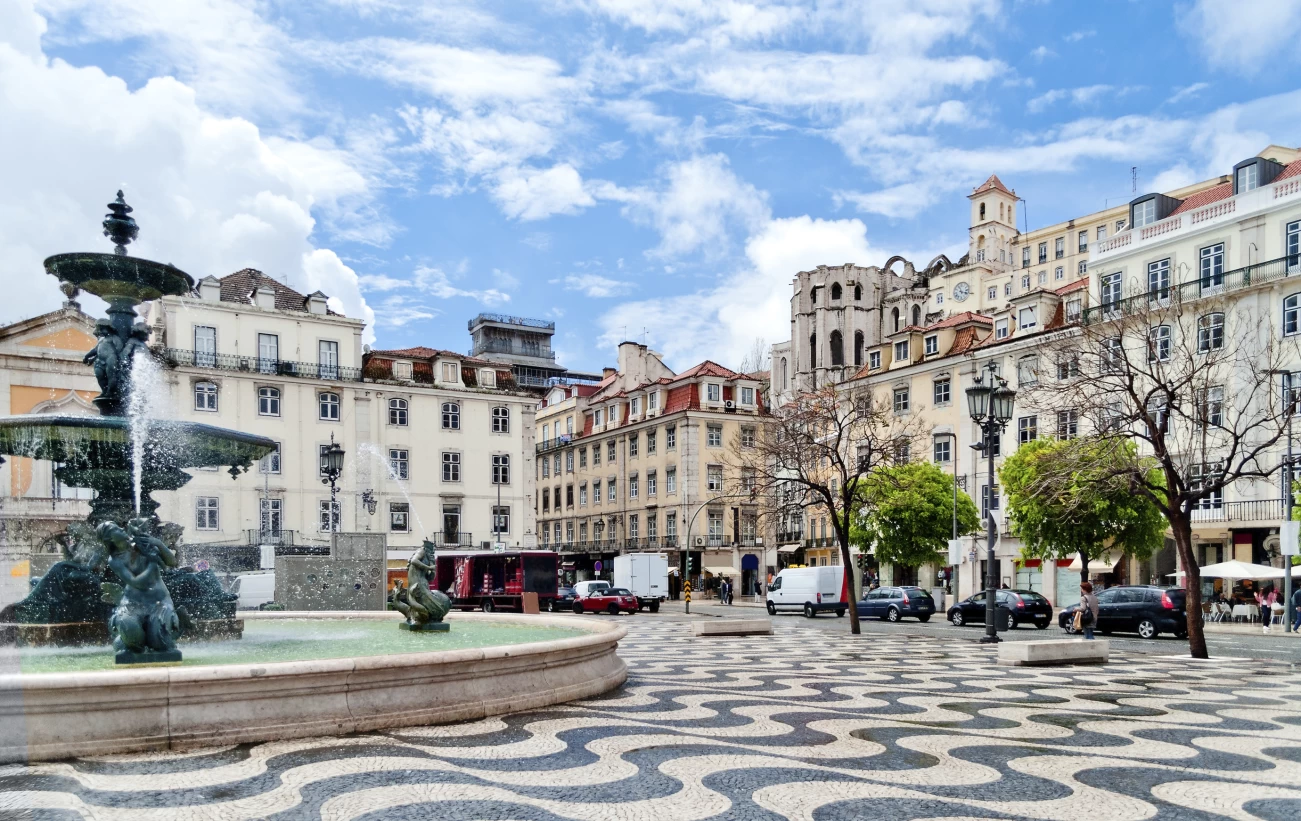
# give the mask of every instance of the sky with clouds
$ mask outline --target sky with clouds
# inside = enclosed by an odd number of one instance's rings
[[[561,363],[589,371],[610,363],[620,339],[646,340],[680,370],[708,357],[735,367],[758,340],[786,337],[792,274],[822,264],[880,264],[897,252],[919,262],[966,248],[967,191],[994,172],[1022,196],[1031,228],[1128,200],[1135,166],[1140,193],[1217,175],[1269,144],[1301,145],[1301,0],[1069,3],[1008,0],[541,0],[537,3],[385,0],[321,0],[310,4],[255,0],[0,0],[0,156],[5,157],[0,215],[0,322],[56,308],[62,297],[40,266],[44,256],[73,249],[107,250],[98,225],[114,191],[123,187],[143,229],[133,252],[173,263],[197,277],[256,267],[303,291],[324,290],[347,315],[367,317],[376,346],[468,349],[466,320],[483,310],[554,319]]]

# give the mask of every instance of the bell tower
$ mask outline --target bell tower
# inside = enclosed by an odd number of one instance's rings
[[[983,183],[974,189],[968,197],[971,203],[971,226],[969,230],[970,260],[975,263],[984,262],[1011,264],[1010,240],[1016,236],[1016,210],[1017,198],[1014,191],[1007,188],[996,175],[992,175]]]

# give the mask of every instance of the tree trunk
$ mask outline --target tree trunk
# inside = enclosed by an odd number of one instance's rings
[[[850,620],[850,630],[853,635],[861,635],[861,630],[857,604],[853,593],[854,589],[852,581],[853,567],[847,528],[843,534],[837,527],[837,538],[839,542],[842,562],[846,576],[844,586],[848,593],[848,612]]]
[[[1170,523],[1184,575],[1184,584],[1186,592],[1187,633],[1191,657],[1201,659],[1209,658],[1203,627],[1202,600],[1200,584],[1200,569],[1195,559],[1192,548],[1190,516],[1181,509],[1175,515],[1170,517]]]
[[[1089,558],[1086,552],[1080,550],[1079,555],[1081,562],[1081,584],[1089,582]]]

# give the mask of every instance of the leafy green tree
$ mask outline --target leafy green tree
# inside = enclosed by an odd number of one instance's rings
[[[937,560],[937,552],[946,550],[948,540],[953,536],[954,478],[932,463],[920,462],[876,468],[866,479],[860,489],[861,512],[855,519],[850,540],[862,549],[873,547],[878,561],[912,567]],[[979,529],[980,519],[976,506],[965,493],[959,492],[957,499],[958,534],[968,534]]]
[[[1088,580],[1089,562],[1117,549],[1141,559],[1149,558],[1163,544],[1166,521],[1157,505],[1148,497],[1134,492],[1127,477],[1112,467],[1111,460],[1136,461],[1138,448],[1132,441],[1123,444],[1119,453],[1115,441],[1065,441],[1039,439],[1021,446],[1005,461],[999,473],[1008,501],[1012,533],[1022,539],[1024,556],[1043,559],[1062,559],[1080,556],[1082,581]],[[1070,447],[1076,471],[1061,471],[1061,452]],[[1148,482],[1155,485],[1160,483],[1160,472],[1154,468]]]

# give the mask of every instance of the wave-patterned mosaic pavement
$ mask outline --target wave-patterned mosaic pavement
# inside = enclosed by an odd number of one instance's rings
[[[0,819],[210,819],[519,819],[597,821],[661,821],[681,819],[908,819],[912,818],[1123,819],[1301,819],[1301,674],[1237,660],[1199,661],[1131,654],[1104,668],[1000,668],[979,644],[914,637],[848,636],[786,624],[773,637],[693,639],[683,621],[638,617],[621,649],[633,673],[623,690],[581,704],[459,725],[166,754],[105,757],[52,764],[0,767]]]

